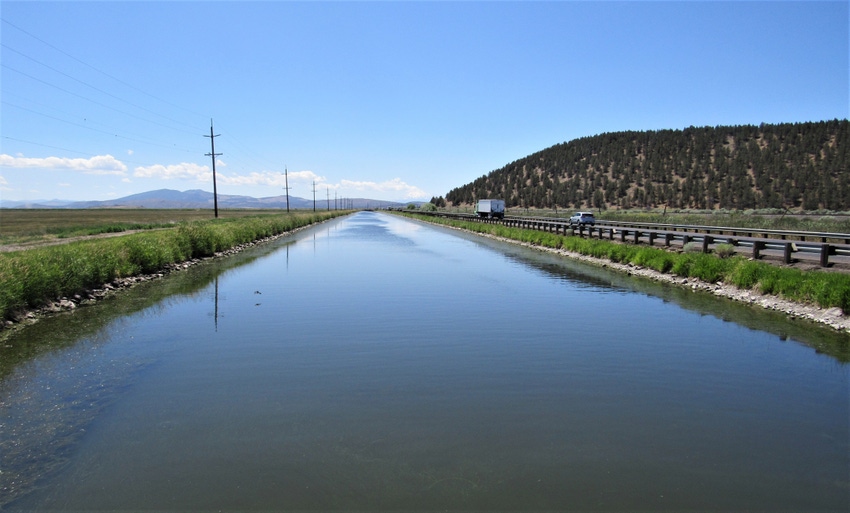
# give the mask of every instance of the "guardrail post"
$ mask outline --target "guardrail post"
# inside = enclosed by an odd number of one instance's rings
[[[651,247],[654,243],[654,240],[656,236],[656,234],[654,231],[650,231],[648,234],[648,242]]]
[[[831,251],[831,245],[826,243],[821,245],[820,262],[820,267],[827,267],[828,265],[829,255]]]
[[[609,228],[608,230],[609,236],[609,240],[614,240],[614,230],[613,228]]]
[[[620,241],[625,243],[626,239],[627,230],[624,229],[620,231]]]
[[[682,237],[682,247],[684,250],[684,248],[690,241],[692,236],[685,234]]]
[[[634,244],[639,244],[639,240],[640,234],[639,230],[636,229],[634,232]]]
[[[784,245],[784,257],[783,259],[785,264],[790,264],[792,260],[793,243],[787,241]]]
[[[665,246],[667,247],[671,246],[672,241],[674,237],[675,236],[671,233],[666,233],[665,236]]]
[[[753,260],[758,260],[760,256],[760,251],[764,248],[765,244],[763,241],[755,240],[757,241],[753,241],[752,256]]]
[[[704,253],[708,253],[709,251],[709,245],[713,242],[713,238],[709,235],[705,235],[703,238],[702,245],[702,252]]]

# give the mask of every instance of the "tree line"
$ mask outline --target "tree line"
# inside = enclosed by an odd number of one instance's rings
[[[635,131],[616,132],[581,138],[559,144],[510,163],[448,193],[444,200],[453,205],[471,204],[481,198],[502,198],[508,207],[584,209],[634,208],[713,209],[747,209],[850,210],[850,121],[837,119],[832,121],[734,126],[690,127],[683,130]]]

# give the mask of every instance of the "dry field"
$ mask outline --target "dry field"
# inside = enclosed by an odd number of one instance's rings
[[[0,209],[0,251],[8,251],[66,242],[83,238],[116,235],[140,230],[164,228],[186,221],[214,219],[213,211],[206,209]],[[219,209],[219,218],[226,218],[280,214],[285,214],[283,210]]]

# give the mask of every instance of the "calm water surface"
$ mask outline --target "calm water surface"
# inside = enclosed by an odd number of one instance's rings
[[[848,510],[850,506],[850,370],[834,353],[846,352],[847,338],[710,297],[629,278],[532,251],[378,213],[365,212],[317,226],[226,261],[208,263],[77,312],[42,322],[5,342],[0,369],[0,506],[8,510],[470,510]]]

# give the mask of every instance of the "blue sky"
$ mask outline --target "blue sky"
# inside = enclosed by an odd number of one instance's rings
[[[399,201],[431,199],[527,155],[564,141],[605,132],[844,119],[850,110],[850,11],[847,2],[604,2],[207,2],[0,2],[0,198],[7,200],[63,199],[104,200],[159,188],[212,190],[209,132],[214,121],[218,193],[261,197],[283,195],[283,172],[287,169],[292,195],[311,199],[314,182],[317,197],[362,197]]]

